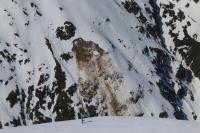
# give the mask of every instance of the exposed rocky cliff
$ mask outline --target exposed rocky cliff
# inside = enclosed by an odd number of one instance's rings
[[[200,66],[200,41],[199,36],[200,32],[199,27],[200,18],[198,14],[200,3],[198,0],[103,0],[67,0],[63,1],[59,0],[1,0],[0,5],[0,120],[0,128],[7,126],[16,126],[27,125],[66,120],[77,119],[83,116],[87,117],[112,115],[117,116],[146,116],[166,118],[173,118],[185,120],[199,120],[200,112]]]

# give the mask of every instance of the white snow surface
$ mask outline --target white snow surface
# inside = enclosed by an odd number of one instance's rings
[[[9,128],[0,130],[0,133],[199,133],[200,129],[200,123],[198,122],[191,122],[178,120],[162,119],[144,118],[122,117],[102,117],[100,118],[93,118],[85,119],[85,123],[83,124],[82,125],[81,120],[74,120],[70,121],[62,122],[47,124],[43,124],[32,126],[23,127],[15,128]]]

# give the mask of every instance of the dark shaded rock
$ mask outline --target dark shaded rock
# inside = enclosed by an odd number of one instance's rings
[[[152,62],[155,66],[156,72],[160,77],[160,81],[157,84],[160,89],[160,92],[163,97],[173,106],[174,110],[175,110],[174,115],[177,119],[184,119],[184,120],[188,119],[186,114],[182,111],[182,102],[180,98],[176,93],[174,88],[174,84],[172,80],[171,79],[170,73],[172,73],[171,62],[171,58],[169,54],[169,53],[160,49],[154,48],[150,48],[150,51],[154,53],[156,53],[156,57],[154,58]]]
[[[193,118],[195,120],[198,118],[196,114],[197,113],[192,112]]]
[[[56,58],[53,51],[50,43],[48,39],[46,39],[46,44],[51,52],[56,64],[55,69],[54,67],[55,72],[55,76],[56,82],[53,83],[54,85],[55,88],[56,86],[55,93],[59,93],[61,90],[65,89],[66,85],[66,81],[65,83],[66,77],[65,72],[63,71],[61,66],[57,59]]]
[[[132,103],[136,104],[139,100],[143,98],[144,96],[143,90],[139,89],[140,90],[136,90],[138,91],[136,92],[131,91],[130,93],[131,97],[129,99]]]
[[[64,26],[58,27],[56,31],[57,38],[60,38],[62,40],[68,40],[75,35],[75,32],[76,28],[71,22],[67,21],[65,23],[64,21]]]
[[[159,115],[160,118],[168,118],[168,114],[165,110],[163,113],[162,111]]]
[[[18,97],[17,99],[18,95],[15,91],[11,91],[13,92],[10,92],[7,98],[5,99],[10,102],[11,109],[18,101]]]
[[[66,61],[67,61],[73,58],[73,56],[69,53],[63,53],[60,57]]]
[[[20,114],[22,122],[23,125],[27,125],[26,122],[26,118],[25,105],[26,95],[23,89],[21,89],[20,102],[20,110],[21,108]]]
[[[147,56],[151,55],[150,54],[149,49],[147,46],[143,49],[142,53]]]
[[[77,86],[78,85],[74,84],[73,85],[69,87],[67,91],[70,96],[73,96],[74,94],[77,90]]]
[[[138,112],[140,113],[136,113],[135,117],[136,115],[136,117],[140,117],[144,116],[144,113],[142,112]]]
[[[33,124],[38,124],[45,123],[52,122],[52,119],[44,116],[43,114],[38,111],[34,111],[36,112],[34,114],[36,119],[33,120],[32,118],[33,122]]]
[[[193,76],[192,77],[192,72],[189,70],[183,67],[183,65],[181,64],[177,72],[176,77],[183,81],[187,81],[189,84],[192,80]]]
[[[57,121],[70,120],[75,119],[75,112],[73,107],[71,107],[71,105],[72,101],[68,95],[65,91],[62,91],[58,96],[55,107],[54,108],[53,112],[56,112],[57,115],[55,119]]]
[[[44,84],[49,78],[49,74],[42,74],[41,76],[40,74],[40,78],[38,84],[39,85]]]
[[[8,63],[15,62],[16,60],[16,54],[11,54],[8,50],[4,49],[3,51],[0,51],[0,55],[4,58],[2,59],[6,59]]]
[[[97,107],[92,105],[86,105],[87,110],[89,114],[89,117],[93,117],[98,116],[98,113],[95,111],[97,111]]]
[[[135,15],[139,13],[140,10],[141,12],[141,9],[138,4],[134,1],[133,0],[129,1],[125,0],[127,1],[121,3],[123,4],[125,9],[130,13],[134,13]]]
[[[199,54],[200,48],[200,42],[198,42],[192,37],[188,34],[187,30],[187,26],[186,26],[184,27],[183,28],[183,29],[185,37],[181,40],[180,40],[176,37],[175,36],[174,41],[176,48],[175,50],[179,52],[183,57],[185,60],[187,65],[190,66],[190,67],[194,73],[195,76],[200,78],[200,52]]]
[[[192,0],[196,3],[198,3],[200,1],[198,0]]]
[[[14,120],[9,123],[11,124],[15,127],[20,126],[22,125],[19,117],[16,119],[17,118],[12,119]]]
[[[183,88],[179,89],[177,93],[178,97],[182,99],[186,96],[187,96],[187,89],[182,87]]]

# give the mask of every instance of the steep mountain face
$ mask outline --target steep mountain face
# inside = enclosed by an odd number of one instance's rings
[[[27,125],[66,120],[77,119],[83,115],[87,117],[112,115],[117,116],[136,116],[169,118],[173,118],[187,120],[199,120],[200,112],[200,75],[199,71],[200,57],[199,19],[198,14],[200,3],[198,0],[127,0],[64,0],[1,0],[0,5],[0,115],[0,127]]]

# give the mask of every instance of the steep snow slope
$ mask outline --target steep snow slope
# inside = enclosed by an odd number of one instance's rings
[[[173,45],[171,37],[167,35],[168,29],[164,22],[169,19],[161,14],[164,8],[165,1],[143,0],[100,0],[81,0],[77,1],[73,0],[1,0],[0,5],[0,96],[0,127],[28,125],[56,121],[68,120],[80,118],[82,114],[87,117],[112,115],[139,116],[146,116],[194,120],[199,119],[200,111],[200,99],[199,80],[195,70],[186,62],[180,60],[186,57],[181,53],[173,55],[173,51],[170,51],[170,45]],[[191,6],[198,11],[199,3],[191,1]],[[181,8],[183,3],[180,1],[176,8]],[[190,10],[184,10],[186,13],[191,14]],[[198,35],[198,31],[191,30]],[[196,29],[195,24],[192,29]]]
[[[122,132],[129,133],[135,132],[140,133],[175,133],[179,132],[184,133],[198,133],[200,129],[200,124],[196,122],[190,122],[173,120],[169,120],[165,119],[166,120],[148,118],[144,119],[143,118],[137,119],[139,118],[123,117],[105,117],[101,118],[93,118],[87,119],[85,123],[83,124],[82,125],[80,120],[61,122],[50,124],[44,124],[33,126],[15,128],[11,128],[5,129],[0,130],[0,133],[27,133],[25,132],[34,133],[64,133],[68,132],[73,133],[120,133]]]

